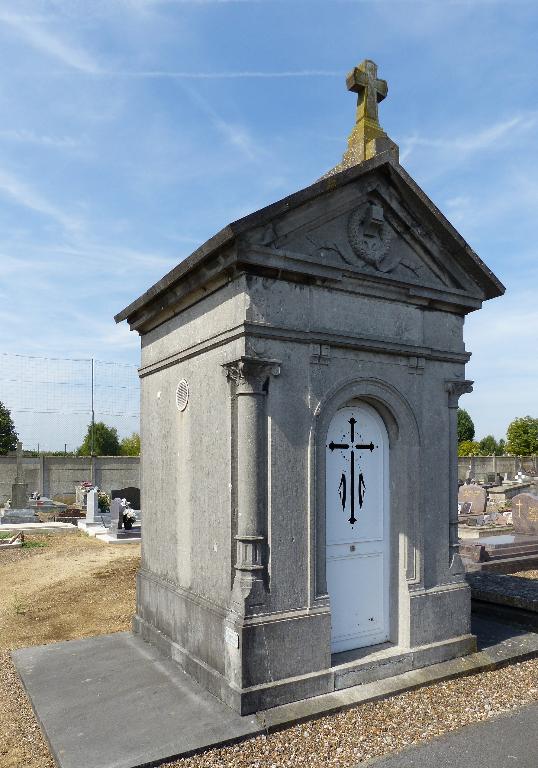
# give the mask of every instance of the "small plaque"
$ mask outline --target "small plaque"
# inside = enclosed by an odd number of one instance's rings
[[[226,626],[225,629],[225,643],[230,646],[234,648],[239,648],[239,634],[231,628]]]
[[[471,513],[472,506],[472,502],[465,502],[459,505],[459,514],[462,515],[467,515]]]

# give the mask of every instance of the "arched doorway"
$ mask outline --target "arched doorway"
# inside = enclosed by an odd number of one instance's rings
[[[376,410],[366,403],[357,403],[338,409],[329,426],[326,443],[326,576],[331,608],[331,649],[333,653],[381,643],[389,639],[390,623],[389,619],[390,543],[389,529],[388,436],[384,423]]]

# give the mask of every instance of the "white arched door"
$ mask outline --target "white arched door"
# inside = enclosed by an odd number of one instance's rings
[[[331,650],[333,653],[385,642],[389,636],[389,512],[388,489],[388,438],[386,429],[378,413],[369,405],[343,407],[334,416],[329,427],[326,445],[326,577],[331,606]]]

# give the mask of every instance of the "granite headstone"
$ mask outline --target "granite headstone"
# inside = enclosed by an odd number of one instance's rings
[[[127,488],[116,490],[111,490],[111,498],[113,499],[117,498],[121,499],[125,498],[130,504],[133,510],[140,510],[140,489],[136,487],[125,487]]]
[[[512,520],[514,527],[515,534],[531,534],[538,535],[538,496],[530,493],[520,493],[512,499]]]
[[[119,530],[123,529],[123,508],[121,499],[118,497],[112,499],[110,508],[111,516],[111,521],[110,534],[112,535],[117,534]]]
[[[479,485],[469,484],[459,487],[458,498],[458,502],[463,505],[468,502],[471,502],[471,507],[467,514],[482,515],[485,513],[487,496],[485,489]]]

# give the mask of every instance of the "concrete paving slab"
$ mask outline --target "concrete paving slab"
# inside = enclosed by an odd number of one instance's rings
[[[391,756],[361,763],[360,768],[434,768],[506,768],[511,765],[515,768],[536,768],[538,751],[538,704],[529,706],[475,725],[469,726],[417,747],[411,747]]]
[[[538,656],[538,634],[482,617],[473,617],[473,631],[478,637],[479,652],[373,683],[364,684],[260,712],[255,716],[241,717],[202,689],[173,662],[131,633],[121,633],[18,650],[12,656],[59,768],[139,768],[286,727],[295,723],[434,683]]]
[[[21,531],[29,533],[73,533],[77,531],[77,527],[70,523],[52,521],[44,523],[39,522],[35,523],[21,523],[17,524],[9,523],[4,523],[0,530],[3,532],[7,532],[12,531],[17,532]]]
[[[217,744],[230,743],[260,731],[260,725],[254,717],[241,717],[198,686],[172,661],[164,658],[151,646],[128,632],[17,650],[12,656],[59,768],[132,768],[199,751]]]
[[[467,579],[471,587],[473,598],[485,602],[507,605],[511,607],[532,611],[538,614],[538,580],[514,576],[506,574],[485,574],[477,573],[467,575]]]

